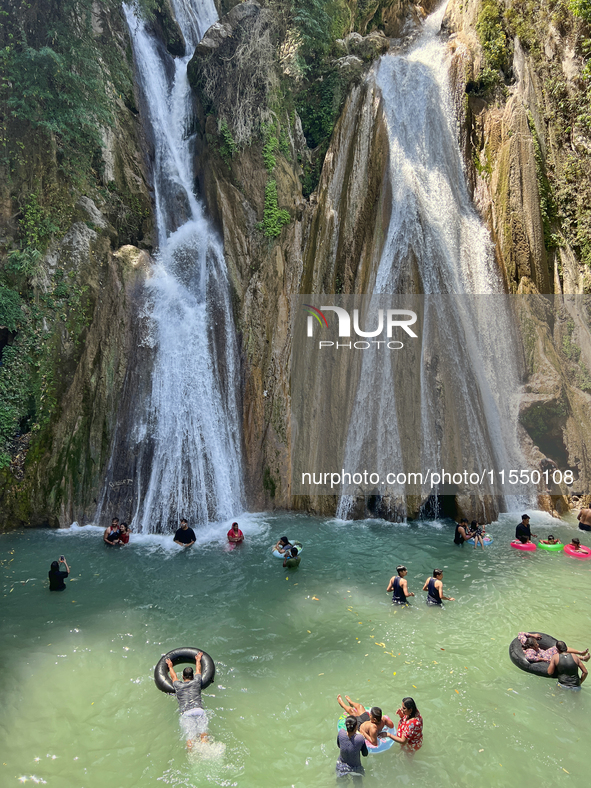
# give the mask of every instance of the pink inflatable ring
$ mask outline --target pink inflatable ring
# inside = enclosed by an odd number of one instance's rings
[[[577,551],[572,544],[567,544],[564,548],[564,553],[574,558],[585,560],[591,559],[591,548],[584,545],[580,545],[580,547]]]
[[[509,544],[515,549],[525,551],[534,551],[537,549],[535,544],[531,542],[523,543],[518,540],[514,540]]]

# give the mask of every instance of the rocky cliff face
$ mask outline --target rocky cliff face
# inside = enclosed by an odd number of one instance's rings
[[[134,334],[142,282],[148,271],[151,242],[151,201],[143,152],[147,149],[138,120],[128,39],[119,7],[81,2],[77,45],[63,44],[73,22],[65,5],[32,4],[13,8],[13,16],[2,24],[6,73],[19,72],[23,81],[31,77],[30,97],[41,84],[55,99],[45,98],[37,115],[34,97],[23,110],[17,90],[27,89],[14,78],[2,84],[4,107],[14,108],[2,116],[6,144],[1,164],[0,323],[10,321],[9,331],[4,336],[0,371],[1,409],[0,527],[24,525],[68,526],[73,520],[86,521],[94,510],[109,455],[124,379],[134,348]],[[96,71],[87,65],[88,78],[82,82],[53,72],[53,63],[71,69],[90,56],[103,61]],[[59,38],[48,53],[45,38],[45,13],[52,12]],[[29,58],[27,68],[20,62],[26,50]]]
[[[297,38],[280,6],[220,0],[221,18],[199,47],[189,69],[196,101],[196,183],[223,237],[241,343],[246,486],[251,508],[287,507],[329,514],[335,511],[335,498],[293,498],[290,489],[290,413],[291,295],[299,293],[364,293],[372,288],[392,204],[387,180],[388,143],[380,96],[371,75],[372,61],[389,47],[391,37],[400,46],[413,37],[437,0],[336,0],[322,41],[303,26]],[[108,113],[93,120],[101,139],[68,140],[68,127],[45,128],[31,115],[2,116],[10,154],[2,161],[0,333],[3,355],[0,381],[10,405],[0,418],[6,466],[0,472],[0,525],[61,524],[92,518],[108,463],[120,404],[126,400],[125,388],[149,378],[149,353],[135,366],[143,278],[148,274],[153,240],[148,170],[150,147],[140,128],[127,33],[118,9],[80,0],[92,24],[86,41],[104,60],[102,95],[108,96]],[[453,53],[452,75],[461,140],[474,201],[491,232],[509,293],[588,293],[591,288],[588,236],[591,181],[582,44],[588,34],[566,2],[531,4],[490,0],[450,0],[444,25]],[[521,316],[528,375],[521,407],[522,443],[532,468],[546,456],[577,471],[581,486],[591,479],[591,448],[580,426],[591,420],[591,347],[587,322],[566,306],[557,313],[541,302]],[[153,27],[173,55],[183,48],[168,0],[150,4]],[[30,45],[41,48],[39,3],[23,21]],[[70,149],[87,156],[83,172],[67,167]],[[564,486],[542,502],[549,509],[560,507]],[[298,54],[298,40],[307,42],[308,60]],[[471,501],[463,501],[464,513],[479,515]],[[418,512],[421,500],[407,502],[409,514]]]
[[[279,206],[289,212],[291,221],[272,242],[257,237],[256,224],[264,215],[265,166],[252,146],[236,152],[227,168],[211,149],[220,134],[212,115],[204,123],[203,146],[199,152],[202,184],[222,229],[236,291],[245,362],[245,442],[254,506],[297,506],[324,513],[334,511],[334,499],[291,499],[289,488],[289,395],[288,380],[290,292],[366,292],[371,289],[390,208],[387,180],[383,176],[389,150],[378,94],[372,81],[357,74],[327,149],[318,186],[306,200],[301,189],[303,173],[294,160],[309,155],[301,144],[292,144],[289,155],[279,157],[275,171]],[[552,149],[543,121],[549,110],[542,100],[543,90],[539,67],[517,38],[504,37],[512,60],[507,67],[507,85],[488,88],[479,81],[487,63],[481,34],[483,3],[450,3],[444,25],[454,54],[452,72],[467,171],[476,204],[491,232],[509,293],[583,292],[588,269],[564,236],[557,214],[549,209],[547,152]],[[572,362],[563,355],[563,330],[568,317],[543,325],[538,318],[535,331],[541,338],[530,346],[528,381],[522,405],[522,444],[533,469],[548,454],[562,467],[572,467],[583,486],[589,477],[586,442],[575,430],[576,418],[588,418],[588,392],[572,384]],[[379,25],[390,36],[412,35],[421,14],[407,4],[393,3],[380,11]],[[534,414],[551,421],[553,438],[544,439]],[[196,72],[206,49],[208,58],[218,45],[213,39],[195,57]],[[375,10],[359,28],[362,33],[372,29],[377,18]],[[586,345],[586,326],[578,326],[575,339]],[[561,46],[571,52],[572,24]],[[544,506],[555,509],[562,487]],[[486,502],[486,516],[494,516],[495,502]],[[351,52],[340,48],[341,60],[351,59]],[[476,514],[470,501],[457,504]],[[554,156],[560,158],[559,146],[554,141]],[[555,42],[552,57],[561,58]],[[529,315],[528,332],[535,318]],[[349,35],[348,47],[356,40]]]
[[[467,168],[475,202],[490,230],[509,292],[521,294],[541,293],[582,294],[591,292],[591,270],[586,252],[590,159],[586,113],[589,105],[582,49],[589,32],[573,14],[569,2],[530,4],[489,0],[450,1],[444,23],[454,54],[453,74]],[[561,307],[525,300],[521,318],[529,370],[520,410],[521,440],[529,466],[536,469],[546,456],[563,468],[572,468],[577,480],[572,490],[585,490],[591,478],[589,459],[591,445],[579,425],[589,423],[591,408],[588,349],[591,320],[587,309],[567,299]],[[552,497],[541,490],[540,505],[548,510],[565,511],[567,487],[551,485]],[[490,76],[491,63],[497,67],[496,83]]]

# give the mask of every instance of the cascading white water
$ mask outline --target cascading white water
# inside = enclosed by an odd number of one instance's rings
[[[519,368],[513,323],[489,234],[476,213],[467,188],[449,82],[450,53],[439,34],[446,2],[427,20],[420,38],[405,55],[385,55],[379,62],[376,79],[382,94],[390,148],[389,174],[392,193],[392,208],[387,236],[375,280],[374,294],[425,293],[421,335],[420,422],[415,441],[420,448],[411,460],[403,455],[405,442],[395,387],[395,362],[387,355],[377,370],[373,359],[366,354],[348,436],[345,460],[346,468],[363,468],[369,439],[375,443],[373,460],[383,467],[418,471],[445,466],[441,437],[453,420],[464,425],[462,437],[466,463],[475,468],[525,468],[517,438]],[[446,378],[449,387],[453,373],[453,404],[440,400],[441,381]],[[345,519],[355,500],[346,494],[341,498],[337,515]],[[396,486],[388,491],[392,495],[404,495],[404,489]],[[463,299],[448,297],[455,294],[483,295]],[[373,428],[367,424],[370,400]],[[505,498],[504,509],[514,503]],[[492,492],[485,488],[473,492]]]
[[[186,42],[185,56],[173,59],[153,36],[135,6],[123,5],[130,32],[136,67],[154,147],[153,176],[158,247],[153,273],[147,284],[149,338],[155,350],[151,397],[145,423],[136,424],[133,431],[140,454],[142,441],[150,442],[149,462],[139,464],[135,485],[138,503],[132,524],[144,533],[170,530],[184,514],[194,524],[226,519],[241,508],[243,496],[239,391],[240,373],[229,286],[221,241],[213,230],[194,192],[191,99],[186,70],[197,43],[218,16],[212,0],[172,0],[173,10]]]

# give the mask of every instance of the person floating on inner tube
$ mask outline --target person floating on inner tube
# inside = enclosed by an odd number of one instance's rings
[[[570,649],[568,649],[565,642],[561,641],[557,641],[556,646],[558,653],[553,656],[548,667],[548,676],[556,675],[558,682],[558,687],[564,689],[569,689],[575,691],[580,690],[582,683],[587,679],[588,671],[581,658],[575,654],[569,653]],[[582,675],[579,677],[579,668]]]
[[[280,553],[281,555],[285,554],[289,550],[290,552],[293,547],[286,536],[282,536],[273,549]]]
[[[364,737],[366,741],[374,746],[378,746],[378,735],[385,725],[389,728],[393,728],[394,724],[388,716],[383,715],[380,707],[374,706],[368,712],[363,705],[352,701],[349,696],[344,696],[349,705],[344,703],[340,694],[337,697],[338,703],[345,711],[356,719],[359,731]]]
[[[208,742],[207,729],[207,716],[202,704],[201,691],[202,682],[201,669],[201,659],[203,652],[199,651],[195,658],[196,663],[195,672],[191,666],[183,669],[183,681],[179,681],[172,662],[169,658],[166,661],[179,706],[181,730],[186,741],[187,750],[192,750],[194,741],[199,737],[202,742]]]
[[[550,545],[554,545],[561,544],[561,541],[557,539],[551,534],[549,534],[546,540],[540,540],[540,543],[543,544]]]
[[[537,534],[532,534],[530,528],[530,517],[525,513],[522,517],[521,523],[517,525],[515,535],[515,539],[519,541],[524,544],[531,542],[532,537],[537,538]]]
[[[423,721],[414,701],[411,697],[407,697],[402,700],[401,706],[396,712],[400,718],[400,722],[395,735],[386,732],[386,736],[394,741],[401,743],[402,749],[408,752],[417,751],[422,746],[423,740]]]
[[[588,552],[585,548],[581,546],[579,538],[574,537],[576,538],[572,538],[570,545],[569,545],[573,550],[578,551],[584,554],[588,554]]]
[[[408,591],[408,585],[406,579],[405,579],[408,572],[407,568],[403,564],[396,567],[398,574],[390,579],[386,592],[393,591],[392,602],[393,605],[408,606],[407,597],[415,597],[415,594]]]
[[[240,530],[237,522],[233,522],[231,528],[227,533],[227,538],[230,543],[234,543],[236,544],[244,542],[244,533]]]
[[[289,552],[284,553],[283,567],[288,568],[297,568],[301,561],[301,556],[298,555],[298,551],[296,547],[292,547]]]
[[[519,632],[518,638],[523,648],[526,659],[530,662],[550,662],[554,656],[558,653],[557,647],[552,647],[548,649],[541,649],[538,642],[542,636],[538,633]],[[568,647],[567,652],[581,657],[582,661],[588,661],[590,657],[588,649],[580,651]]]
[[[433,569],[433,578],[427,578],[422,590],[428,592],[427,601],[426,599],[428,605],[435,605],[442,606],[442,600],[455,601],[455,598],[450,597],[443,595],[443,585],[442,581],[443,573],[442,569]]]

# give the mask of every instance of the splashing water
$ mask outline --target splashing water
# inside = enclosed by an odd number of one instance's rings
[[[136,422],[127,439],[136,442],[137,461],[134,482],[136,504],[132,525],[143,533],[166,532],[176,525],[180,516],[188,516],[192,524],[225,519],[241,508],[243,494],[241,456],[240,402],[238,396],[239,364],[229,287],[222,245],[204,213],[203,205],[194,194],[191,92],[186,69],[199,40],[218,16],[212,0],[172,0],[173,9],[187,46],[185,56],[173,59],[151,32],[135,6],[123,5],[132,40],[136,69],[146,111],[145,125],[153,143],[153,178],[156,221],[159,247],[152,275],[147,283],[148,329],[145,342],[154,349],[154,366],[150,398],[144,413],[138,402]]]
[[[364,468],[370,437],[377,466],[417,471],[446,466],[452,453],[455,460],[475,468],[525,468],[517,438],[519,354],[514,323],[488,231],[478,217],[468,191],[458,137],[449,80],[450,53],[439,33],[446,3],[427,19],[419,40],[403,55],[385,55],[379,62],[376,79],[382,93],[389,140],[389,176],[392,193],[392,210],[386,239],[375,279],[374,294],[424,293],[426,298],[421,304],[421,351],[414,363],[420,366],[420,378],[413,393],[420,403],[412,434],[404,417],[410,412],[392,382],[400,372],[392,353],[379,368],[366,356],[348,435],[345,463],[348,468]],[[355,499],[347,494],[340,499],[338,517],[347,518]],[[501,510],[524,504],[501,496]],[[404,496],[406,488],[395,485],[383,494]],[[369,425],[367,402],[374,402]],[[478,494],[493,494],[484,484]],[[401,448],[414,445],[416,450],[409,452]],[[442,437],[448,437],[447,455]],[[465,294],[471,298],[452,297]]]

